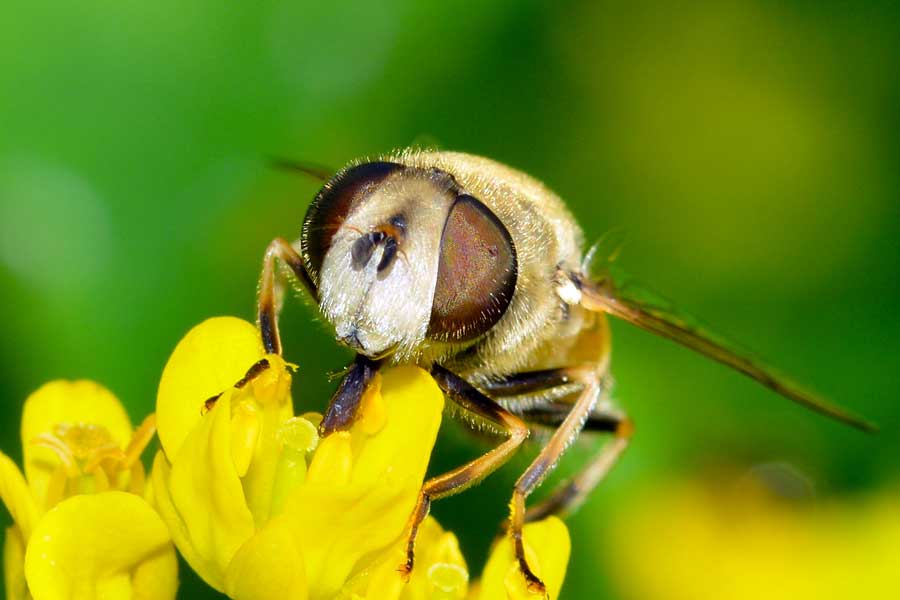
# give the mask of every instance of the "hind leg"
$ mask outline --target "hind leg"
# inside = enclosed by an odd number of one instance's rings
[[[633,423],[627,416],[611,413],[591,413],[585,426],[585,431],[596,432],[605,431],[613,434],[613,439],[601,447],[581,470],[569,479],[563,482],[547,497],[527,510],[525,516],[526,522],[539,520],[551,515],[567,516],[573,513],[586,499],[605,477],[620,458],[629,444],[634,431]]]

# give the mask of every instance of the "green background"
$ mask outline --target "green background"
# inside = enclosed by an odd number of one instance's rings
[[[189,327],[210,315],[230,314],[252,318],[261,253],[274,236],[296,237],[316,183],[266,167],[265,156],[284,156],[338,167],[354,158],[417,143],[491,156],[541,178],[567,200],[591,239],[618,227],[628,238],[620,262],[625,269],[780,367],[882,424],[882,434],[868,437],[805,412],[715,364],[617,322],[614,326],[615,398],[632,414],[638,428],[632,449],[591,501],[571,521],[574,551],[564,594],[572,599],[599,591],[611,598],[629,597],[604,566],[614,550],[604,532],[632,491],[660,477],[691,477],[722,462],[740,469],[785,460],[809,477],[823,496],[845,495],[893,484],[898,478],[900,247],[900,11],[895,3],[795,2],[598,3],[478,2],[328,2],[54,2],[11,0],[0,6],[0,302],[4,309],[0,358],[0,447],[19,460],[18,422],[24,397],[50,378],[93,378],[109,386],[126,404],[135,422],[153,409],[157,381],[168,354]],[[286,355],[301,366],[295,389],[302,410],[321,409],[333,387],[324,375],[349,359],[302,302],[288,302],[283,322]],[[473,574],[478,572],[522,459],[463,496],[436,504],[436,517],[459,534]],[[447,467],[485,447],[448,424],[431,466]],[[183,568],[181,598],[213,597]]]

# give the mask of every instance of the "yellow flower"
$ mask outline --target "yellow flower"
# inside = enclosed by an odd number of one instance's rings
[[[166,526],[144,498],[145,474],[139,455],[153,436],[154,424],[151,416],[135,431],[119,401],[104,387],[89,381],[54,381],[43,386],[26,400],[21,427],[25,476],[5,454],[0,453],[0,494],[15,523],[7,529],[4,548],[4,575],[8,599],[164,599],[174,598],[177,586],[177,562]]]
[[[803,503],[788,503],[773,497],[759,485],[741,485],[731,490],[720,481],[709,483],[696,482],[664,485],[635,502],[615,523],[612,541],[617,562],[612,571],[621,577],[619,585],[630,597],[650,600],[757,599],[889,598],[900,594],[900,497],[897,493],[851,500],[812,499]]]
[[[234,598],[330,598],[336,596],[350,577],[358,573],[397,541],[414,506],[440,422],[444,397],[426,372],[413,367],[391,369],[378,379],[363,402],[358,419],[349,431],[336,433],[319,442],[316,431],[319,415],[293,416],[288,366],[277,356],[263,354],[255,326],[235,318],[217,318],[195,327],[177,346],[164,371],[158,397],[159,432],[163,448],[154,462],[153,483],[158,508],[186,560],[207,583]],[[266,358],[270,367],[240,390],[232,387],[260,358]],[[223,391],[207,414],[200,415],[205,400]]]
[[[467,567],[454,534],[443,530],[433,517],[428,517],[422,524],[417,542],[417,564],[408,583],[404,584],[395,571],[405,557],[401,543],[390,552],[385,553],[381,560],[346,584],[341,597],[350,599],[451,600],[535,600],[536,596],[529,593],[514,556],[511,541],[504,537],[492,549],[481,579],[470,586]],[[557,518],[551,517],[542,521],[526,525],[526,552],[533,568],[546,584],[549,597],[558,600],[570,551],[570,542],[567,527]]]
[[[376,377],[350,430],[318,439],[319,414],[293,415],[289,366],[278,356],[264,354],[255,326],[227,316],[208,320],[191,330],[177,346],[164,371],[158,395],[157,412],[162,449],[154,461],[153,484],[157,508],[170,529],[176,545],[192,568],[211,586],[238,600],[329,598],[418,600],[468,597],[468,573],[455,537],[430,518],[423,523],[417,543],[417,563],[409,582],[404,582],[396,570],[404,559],[403,539],[407,520],[415,504],[441,420],[444,396],[426,371],[410,366],[391,368]],[[568,555],[568,533],[558,520],[530,525],[525,536],[537,551],[529,550],[553,592],[560,588]],[[473,585],[474,598],[498,600],[525,598],[516,578],[508,576],[514,568],[508,542],[501,542],[493,554],[480,589]],[[244,386],[235,387],[252,366],[266,360],[268,367]]]

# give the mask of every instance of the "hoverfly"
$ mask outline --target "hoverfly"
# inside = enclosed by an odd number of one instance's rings
[[[801,388],[755,358],[732,350],[730,346],[661,303],[649,302],[594,265],[597,251],[586,251],[581,229],[559,196],[528,175],[488,159],[461,153],[409,150],[351,164],[332,177],[299,164],[294,167],[327,180],[308,209],[299,241],[273,240],[264,255],[257,319],[267,353],[282,352],[277,323],[284,283],[278,263],[312,296],[339,341],[357,353],[333,397],[321,424],[322,435],[349,427],[368,383],[383,364],[413,363],[428,369],[449,400],[476,422],[486,422],[506,436],[504,440],[484,455],[424,483],[407,528],[406,561],[399,569],[408,576],[413,567],[416,534],[432,502],[474,485],[507,461],[537,426],[554,428],[553,434],[514,486],[508,528],[520,569],[532,592],[545,589],[526,561],[522,536],[525,522],[576,507],[603,478],[628,445],[633,429],[630,419],[603,398],[609,376],[610,335],[607,314],[674,341],[749,376],[779,394],[834,419],[863,430],[875,429],[870,423]],[[582,470],[541,502],[526,509],[526,499],[539,486],[572,441],[584,430],[613,435]]]

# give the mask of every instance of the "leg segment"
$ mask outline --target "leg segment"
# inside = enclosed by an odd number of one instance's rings
[[[547,428],[555,428],[560,426],[572,408],[571,404],[560,402],[551,402],[530,407],[515,413],[520,416],[531,426],[535,426]],[[627,418],[615,413],[605,411],[593,410],[588,416],[581,431],[595,433],[617,433]]]
[[[554,468],[562,454],[580,431],[585,420],[591,415],[600,393],[599,377],[595,376],[586,386],[548,442],[525,472],[516,482],[512,498],[509,531],[513,541],[515,554],[521,571],[527,582],[529,589],[537,593],[545,593],[545,585],[533,572],[529,566],[525,556],[523,530],[526,519],[525,500],[540,484],[549,472]]]
[[[505,432],[510,436],[499,445],[480,457],[446,473],[430,479],[424,483],[416,505],[408,523],[407,552],[406,561],[398,570],[407,577],[414,565],[415,541],[419,526],[427,515],[432,501],[460,492],[479,482],[506,462],[529,435],[529,430],[523,421],[483,394],[464,380],[440,366],[432,368],[432,376],[452,401],[477,418],[485,419]]]
[[[330,401],[328,408],[320,425],[320,435],[324,436],[334,431],[348,428],[355,418],[359,406],[365,392],[378,370],[379,363],[358,354]]]
[[[265,371],[271,367],[269,359],[263,358],[252,365],[241,379],[236,382],[233,387],[236,389],[240,389],[244,387]],[[201,414],[205,414],[211,410],[224,392],[219,393],[207,399],[204,403],[201,409]]]
[[[576,383],[582,383],[594,377],[598,366],[591,364],[584,365],[524,372],[515,374],[498,381],[492,381],[485,384],[484,388],[495,396],[514,396],[544,392],[551,388]]]
[[[281,354],[282,350],[278,328],[277,319],[281,306],[281,285],[276,266],[276,260],[288,266],[293,274],[312,297],[316,298],[316,287],[306,270],[301,257],[287,241],[282,238],[276,238],[270,244],[265,253],[261,277],[258,308],[258,324],[266,353]],[[346,428],[352,423],[362,397],[378,368],[378,363],[362,356],[357,356],[332,398],[327,411],[320,426],[320,434],[325,435],[333,431]],[[258,374],[252,370],[235,387],[240,387]]]
[[[267,353],[276,354],[281,354],[281,345],[277,322],[277,317],[281,307],[281,286],[276,269],[276,259],[286,264],[312,297],[316,298],[316,289],[303,264],[303,260],[290,244],[282,238],[276,238],[270,244],[265,253],[261,278],[258,305],[258,322],[264,346]]]
[[[509,531],[513,538],[517,559],[530,588],[540,592],[544,586],[530,570],[524,556],[524,545],[521,532],[525,522],[541,519],[551,514],[570,512],[577,508],[608,472],[626,448],[633,429],[630,420],[617,414],[594,409],[602,388],[600,378],[601,366],[593,363],[575,366],[514,374],[500,381],[488,383],[485,387],[493,393],[501,395],[501,401],[530,425],[557,429],[547,446],[517,482],[512,502],[513,512],[509,524]],[[525,499],[553,468],[571,441],[582,430],[613,433],[616,438],[602,448],[580,473],[560,485],[552,494],[530,510],[525,511]],[[575,402],[566,401],[577,394]]]
[[[617,462],[628,445],[634,430],[632,422],[627,417],[605,413],[593,413],[588,420],[588,426],[593,421],[604,426],[603,431],[611,431],[614,435],[613,440],[599,449],[592,459],[573,477],[563,482],[546,498],[534,506],[527,509],[525,516],[526,522],[536,521],[553,514],[567,516],[578,508]]]

